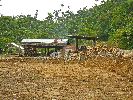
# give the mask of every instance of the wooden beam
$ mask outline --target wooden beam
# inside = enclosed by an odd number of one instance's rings
[[[67,37],[80,39],[91,40],[93,40],[97,38],[98,37],[86,36],[76,36],[68,35]]]

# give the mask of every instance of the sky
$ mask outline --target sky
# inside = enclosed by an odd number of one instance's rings
[[[85,7],[86,5],[88,9],[89,8],[90,8],[96,4],[100,4],[100,0],[99,1],[91,0],[2,0],[0,1],[0,5],[3,5],[1,6],[0,7],[0,14],[2,14],[6,16],[15,16],[23,14],[24,15],[28,15],[28,14],[32,16],[34,16],[36,12],[37,9],[38,11],[38,19],[42,20],[46,18],[48,14],[48,13],[52,13],[55,9],[56,10],[62,9],[62,11],[65,11],[69,9],[68,6],[70,6],[70,10],[74,12],[75,13],[81,8]],[[65,5],[62,8],[61,4]]]

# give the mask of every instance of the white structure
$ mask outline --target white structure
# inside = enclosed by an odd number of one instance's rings
[[[23,50],[25,49],[21,46],[16,44],[17,43],[12,42],[12,43],[9,44],[11,45],[22,50]]]
[[[69,39],[24,39],[20,42],[24,44],[27,43],[38,43],[49,44],[53,43],[62,44],[67,44],[68,40]]]

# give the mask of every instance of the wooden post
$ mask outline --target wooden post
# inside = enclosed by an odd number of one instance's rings
[[[93,39],[93,45],[96,46],[96,39]]]
[[[55,52],[57,52],[57,48],[59,47],[55,47]]]
[[[47,50],[47,56],[49,56],[49,48],[47,48],[48,52]]]
[[[78,38],[74,38],[76,39],[76,51],[78,51]]]
[[[46,48],[45,47],[45,57],[47,54]]]

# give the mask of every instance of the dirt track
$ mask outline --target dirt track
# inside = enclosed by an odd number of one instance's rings
[[[129,59],[114,60],[106,58],[89,59],[86,63],[85,65],[79,64],[74,62],[68,63],[64,63],[61,61],[56,61],[58,60],[52,61],[36,60],[32,59],[28,60],[23,60],[18,58],[16,59],[4,60],[0,60],[0,100],[133,100],[133,62]]]

